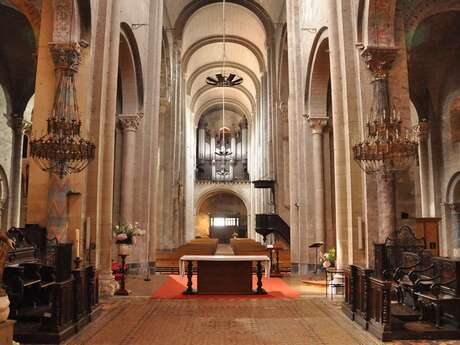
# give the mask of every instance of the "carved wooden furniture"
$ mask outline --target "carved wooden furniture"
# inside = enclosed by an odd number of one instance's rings
[[[448,319],[454,322],[458,328],[460,325],[460,258],[437,257],[433,259],[433,265],[437,274],[433,279],[435,282],[430,287],[429,291],[417,292],[421,314],[421,319],[425,319],[434,313],[434,319],[437,327],[440,327],[442,318]]]
[[[11,302],[10,311],[10,318],[15,319],[14,340],[23,343],[56,344],[76,333],[82,327],[94,318],[99,312],[97,274],[92,266],[84,267],[77,270],[72,270],[72,243],[62,243],[58,244],[56,240],[46,240],[46,229],[35,226],[26,226],[26,229],[11,229],[7,234],[16,239],[18,245],[17,249],[10,252],[9,259],[5,270],[4,283]]]
[[[396,268],[392,277],[393,279],[393,287],[396,293],[396,296],[399,303],[405,304],[415,309],[417,303],[416,301],[417,297],[414,292],[424,291],[430,285],[434,283],[433,278],[436,276],[432,273],[434,268],[432,262],[431,251],[424,250],[419,252],[403,252],[403,261],[402,266]]]
[[[345,298],[342,309],[345,314],[377,337],[382,340],[407,339],[456,339],[460,338],[459,322],[460,318],[460,285],[458,284],[460,275],[460,259],[454,258],[445,258],[435,257],[433,261],[435,272],[439,272],[438,282],[425,287],[427,291],[415,292],[417,302],[415,312],[392,299],[394,281],[382,279],[373,270],[354,265],[350,265],[345,271]],[[413,323],[422,318],[425,322],[421,327],[414,327]],[[401,315],[401,310],[408,312]]]
[[[288,224],[277,214],[256,214],[256,218],[255,231],[263,236],[265,242],[265,240],[267,235],[274,233],[276,237],[283,240],[288,244],[290,243],[290,228]]]
[[[264,266],[265,274],[268,278],[270,274],[270,260],[267,255],[255,256],[232,256],[216,255],[212,256],[204,255],[186,255],[180,258],[181,275],[187,275],[188,280],[186,289],[183,294],[191,294],[195,293],[202,294],[267,294],[262,286],[262,263]],[[197,262],[197,291],[193,290],[192,282],[193,270],[193,262]],[[253,292],[252,281],[252,268],[253,262],[256,262],[257,287]]]
[[[403,226],[396,230],[386,239],[384,244],[376,245],[375,252],[375,272],[386,279],[391,279],[392,276],[397,268],[404,266],[404,257],[405,253],[410,252],[418,254],[426,248],[425,241],[423,238],[417,238],[412,230],[409,226]]]

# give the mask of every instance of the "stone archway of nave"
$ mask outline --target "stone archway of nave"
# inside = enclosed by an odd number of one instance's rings
[[[219,243],[229,243],[230,238],[236,236],[240,238],[246,238],[248,233],[248,221],[247,223],[248,213],[245,204],[239,197],[234,194],[227,192],[216,192],[203,200],[198,206],[196,214],[196,219],[195,236],[199,238],[207,237],[219,239]]]
[[[449,183],[447,191],[447,206],[445,210],[446,214],[445,216],[446,221],[447,235],[447,242],[451,244],[452,256],[460,256],[460,172],[456,172],[452,177]]]

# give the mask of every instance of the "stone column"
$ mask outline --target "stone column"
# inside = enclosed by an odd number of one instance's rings
[[[134,178],[136,173],[135,168],[136,138],[136,134],[140,121],[143,117],[143,113],[139,113],[135,114],[119,114],[117,117],[120,122],[123,133],[123,147],[122,170],[121,193],[121,217],[123,222],[134,222],[133,216]]]
[[[100,293],[103,295],[113,295],[116,288],[117,284],[113,278],[111,267],[113,238],[112,234],[113,220],[113,190],[114,156],[116,117],[117,84],[120,29],[120,0],[113,0],[107,4],[108,8],[106,17],[111,23],[107,25],[106,32],[108,37],[107,47],[99,47],[102,49],[108,49],[106,73],[107,77],[104,119],[102,134],[102,169],[100,182],[101,186],[100,215],[99,221],[100,231],[100,266],[99,281]]]
[[[391,115],[388,85],[388,75],[397,53],[397,48],[367,47],[362,53],[365,62],[373,77],[372,86],[373,84],[373,103],[372,108],[375,114],[376,118],[384,119]],[[391,162],[384,161],[380,171],[377,174],[377,194],[378,216],[378,235],[379,243],[384,243],[386,238],[395,230],[396,222],[395,216],[396,212],[395,195],[394,174],[388,166]]]
[[[430,174],[429,153],[428,140],[430,127],[427,120],[420,120],[420,121],[417,127],[419,136],[419,165],[420,183],[421,199],[422,217],[430,217],[434,216],[431,211],[431,207],[432,201],[430,197]]]
[[[315,207],[314,206],[315,216],[315,242],[321,242],[325,243],[325,196],[323,151],[323,130],[327,125],[328,119],[324,117],[312,117],[311,115],[307,118],[312,131],[313,168],[314,189]]]
[[[379,222],[378,231],[378,237],[379,243],[384,243],[387,237],[395,230],[396,222],[396,217],[394,183],[394,173],[382,171],[377,174],[377,186],[378,224]]]
[[[31,123],[22,119],[22,115],[13,114],[8,117],[8,124],[12,130],[12,145],[11,168],[10,196],[9,207],[9,214],[8,227],[20,227],[21,198],[21,187],[22,165],[23,137],[24,131],[31,127]]]
[[[456,257],[460,257],[460,203],[454,203],[452,204],[447,204],[447,205],[450,210],[450,214],[451,234],[452,248],[452,255]]]

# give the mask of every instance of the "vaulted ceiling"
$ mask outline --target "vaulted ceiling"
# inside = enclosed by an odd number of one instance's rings
[[[271,32],[273,24],[280,17],[284,7],[284,1],[278,0],[228,0],[224,3],[216,0],[201,0],[193,2],[189,0],[167,0],[166,5],[166,11],[170,21],[175,27],[177,38],[181,42],[182,65],[185,79],[188,98],[188,107],[194,115],[196,125],[202,113],[206,112],[207,108],[221,104],[224,96],[225,103],[232,104],[240,108],[243,116],[250,116],[256,112],[261,94],[261,80],[267,68],[267,40]],[[206,84],[206,77],[215,76],[218,72],[227,75],[236,74],[244,79],[243,83],[237,87],[213,87]],[[223,42],[224,25],[224,11],[225,13],[225,59]],[[194,6],[200,3],[203,6]]]

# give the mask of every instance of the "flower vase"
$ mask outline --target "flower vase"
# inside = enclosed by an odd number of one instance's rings
[[[118,254],[121,255],[129,256],[131,254],[132,246],[133,245],[129,244],[122,243],[118,245]]]

